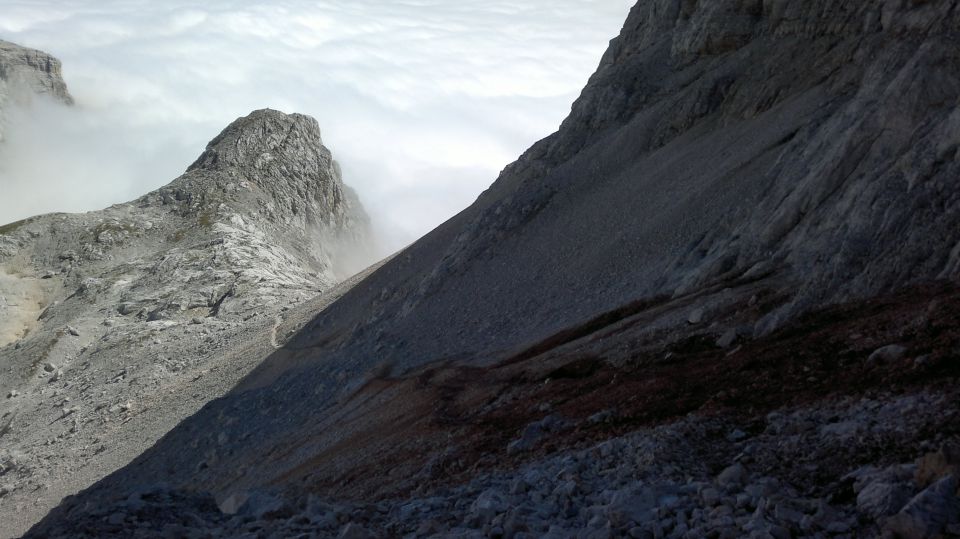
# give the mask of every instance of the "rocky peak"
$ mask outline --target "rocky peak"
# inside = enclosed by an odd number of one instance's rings
[[[62,77],[62,65],[58,59],[44,52],[20,46],[0,39],[0,79],[6,87],[6,92],[0,87],[0,102],[9,96],[17,100],[29,100],[33,94],[47,95],[68,105],[73,104],[73,100]]]
[[[201,156],[187,170],[226,170],[232,168],[251,168],[259,170],[268,170],[272,167],[284,167],[294,170],[308,169],[331,161],[330,152],[323,146],[319,125],[315,119],[301,114],[287,114],[271,109],[261,109],[234,121],[209,143]]]
[[[322,142],[319,124],[314,118],[300,114],[289,114],[265,108],[237,119],[209,143],[205,151],[187,170],[183,176],[159,192],[167,204],[173,199],[187,202],[191,212],[224,212],[259,217],[277,224],[311,230],[319,226],[334,232],[367,221],[355,194],[343,184],[339,166]],[[231,207],[222,208],[223,202]]]

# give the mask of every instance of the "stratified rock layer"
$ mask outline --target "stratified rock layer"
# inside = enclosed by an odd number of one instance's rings
[[[44,52],[27,48],[8,42],[0,40],[0,89],[0,109],[7,99],[21,100],[29,99],[34,95],[46,95],[66,104],[72,104],[73,100],[62,77],[62,65],[58,59]]]

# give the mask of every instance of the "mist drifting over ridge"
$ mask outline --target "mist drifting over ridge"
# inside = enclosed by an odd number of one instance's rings
[[[9,109],[4,118],[5,149],[0,150],[0,222],[52,211],[88,211],[133,198],[178,177],[222,126],[251,110],[266,107],[309,114],[319,119],[325,140],[343,164],[345,181],[357,189],[387,250],[401,247],[469,204],[496,176],[499,170],[535,141],[553,131],[565,115],[611,36],[616,35],[631,2],[620,0],[547,3],[540,0],[522,3],[469,1],[456,3],[360,1],[345,5],[331,2],[214,2],[200,9],[178,2],[157,5],[144,2],[1,2],[4,12],[0,28],[2,38],[50,51],[63,60],[65,77],[78,105],[72,109],[35,99],[28,112]]]

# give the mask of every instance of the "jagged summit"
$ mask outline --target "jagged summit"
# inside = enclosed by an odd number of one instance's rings
[[[73,104],[73,100],[62,77],[62,64],[58,59],[45,52],[20,46],[0,39],[0,81],[5,83],[6,91],[0,87],[0,106],[6,95],[18,100],[30,99],[33,94],[48,95],[66,104]]]
[[[295,170],[330,161],[330,153],[323,145],[318,122],[311,117],[300,114],[288,114],[272,109],[261,109],[234,121],[209,143],[201,156],[189,167],[188,171],[199,169],[221,169],[228,167],[263,169],[269,166],[291,167]]]
[[[330,237],[340,236],[348,230],[364,230],[367,218],[354,192],[342,182],[340,167],[322,141],[318,122],[314,118],[300,114],[289,114],[269,109],[262,109],[235,120],[207,145],[206,149],[182,176],[167,186],[143,197],[142,202],[148,205],[164,204],[178,206],[184,215],[204,214],[215,220],[228,220],[234,215]]]

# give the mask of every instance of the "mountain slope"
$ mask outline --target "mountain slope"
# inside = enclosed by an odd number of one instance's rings
[[[557,536],[590,527],[622,534],[652,523],[648,515],[624,517],[609,492],[623,487],[657,510],[660,496],[683,496],[690,537],[720,528],[707,518],[722,495],[704,497],[717,462],[698,468],[696,454],[727,463],[758,437],[748,464],[779,478],[756,488],[768,493],[723,505],[729,534],[800,532],[804,515],[842,534],[860,526],[852,476],[905,488],[903,495],[954,496],[906,483],[910,465],[894,468],[956,434],[956,376],[954,292],[928,283],[957,280],[960,206],[954,181],[960,171],[960,49],[956,48],[960,18],[957,1],[863,3],[849,0],[794,2],[656,0],[638,3],[560,131],[531,148],[476,203],[394,258],[324,311],[231,392],[188,419],[135,462],[57,510],[35,531],[69,533],[72,521],[95,522],[113,508],[86,509],[89,499],[124,499],[134,485],[166,483],[186,498],[208,491],[228,514],[237,499],[269,492],[295,500],[275,517],[259,514],[254,525],[290,531],[300,517],[376,523],[386,535],[417,532],[418,519],[404,508],[444,507],[446,531],[480,534],[507,526],[508,508],[524,502],[532,534],[547,534],[546,522],[564,520]],[[517,469],[505,437],[558,440],[552,449],[563,452],[569,425],[548,415],[555,405],[573,417],[580,443],[671,420],[663,439],[702,444],[685,452],[645,431],[588,452],[534,462],[537,487],[513,487],[530,469]],[[668,490],[640,493],[634,455],[663,450]],[[314,496],[352,498],[360,507],[317,509]],[[211,509],[203,517],[239,533],[245,524]],[[871,512],[860,528],[863,534],[877,532],[882,520]],[[822,476],[805,485],[804,469],[774,463],[803,463]],[[751,528],[730,516],[752,511],[762,520]],[[483,473],[504,463],[503,476],[492,486]],[[807,451],[786,436],[816,437]],[[725,405],[736,411],[717,419],[709,415]],[[878,425],[871,435],[855,436],[863,424]],[[859,466],[883,467],[883,481]],[[692,531],[693,509],[705,527]],[[609,417],[620,429],[600,429]],[[903,424],[911,408],[917,423]],[[908,392],[905,402],[887,392]],[[817,420],[835,426],[818,431]],[[643,445],[656,437],[656,451]]]
[[[336,264],[336,253],[366,240],[366,217],[355,195],[341,181],[339,167],[321,141],[318,122],[306,116],[262,109],[234,122],[219,135],[186,173],[166,186],[131,202],[91,213],[38,216],[0,228],[0,382],[3,449],[0,453],[0,482],[5,490],[0,505],[5,534],[24,530],[61,497],[84,487],[125,463],[209,399],[225,392],[285,337],[276,333],[295,306],[332,288],[342,277]]]

